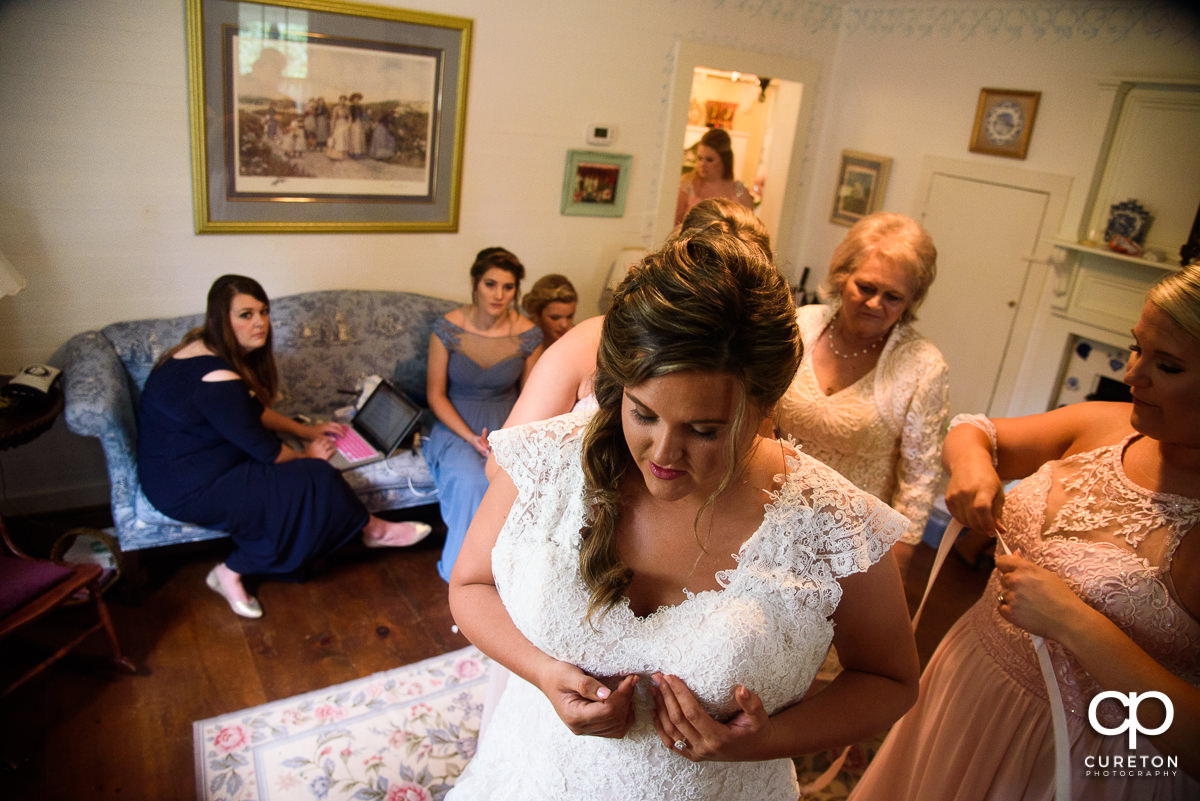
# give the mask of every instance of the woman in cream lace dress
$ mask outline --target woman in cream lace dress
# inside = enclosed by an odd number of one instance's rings
[[[800,358],[789,288],[761,250],[718,228],[683,234],[634,269],[617,290],[602,329],[594,385],[598,410],[505,429],[491,437],[500,470],[479,509],[451,579],[450,601],[457,623],[476,645],[514,673],[470,762],[448,799],[586,799],[590,801],[704,799],[795,801],[798,791],[791,756],[855,740],[883,727],[909,703],[916,657],[897,571],[888,549],[905,528],[902,517],[815,460],[757,433],[770,408],[787,387]],[[803,698],[832,638],[836,638],[847,670],[820,694]]]
[[[926,799],[962,801],[1054,798],[1055,748],[1047,693],[1028,634],[1044,636],[1065,707],[1072,799],[1200,799],[1200,533],[1200,265],[1169,275],[1152,290],[1133,333],[1134,343],[1126,375],[1134,403],[1081,403],[1031,417],[994,420],[972,416],[952,429],[945,443],[945,461],[951,477],[946,499],[955,517],[979,532],[1000,533],[1018,556],[1001,556],[981,598],[947,634],[923,674],[919,704],[895,726],[852,796],[856,801]],[[1103,690],[1119,696],[1156,691],[1170,699],[1174,718],[1164,730],[1164,705],[1152,700],[1138,704],[1136,717],[1111,697],[1094,701]],[[1126,727],[1135,720],[1142,732],[1131,747],[1128,732],[1106,734]],[[1001,481],[1029,476],[1006,496]]]
[[[936,250],[930,237],[919,224],[904,215],[882,212],[867,216],[852,227],[833,255],[825,286],[833,305],[809,305],[796,311],[804,346],[804,359],[789,390],[780,401],[776,417],[778,432],[794,438],[806,453],[822,461],[908,518],[910,524],[895,553],[903,571],[922,535],[939,479],[941,444],[949,407],[949,370],[939,350],[910,326],[936,275]]]

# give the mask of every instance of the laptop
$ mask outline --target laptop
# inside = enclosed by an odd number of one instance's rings
[[[329,460],[334,467],[342,471],[363,466],[386,458],[409,437],[419,424],[422,411],[421,407],[385,380],[380,382],[351,421],[347,433],[336,441],[338,449]]]

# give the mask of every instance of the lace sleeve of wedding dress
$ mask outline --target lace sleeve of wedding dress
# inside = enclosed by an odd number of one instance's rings
[[[794,473],[774,497],[774,508],[792,510],[790,514],[811,517],[807,525],[800,525],[797,534],[802,548],[811,548],[812,553],[829,564],[835,579],[866,570],[881,558],[906,532],[910,521],[874,496],[859,489],[841,475],[806,454],[800,453],[789,459],[789,469]],[[787,564],[790,560],[776,556],[777,561]],[[801,520],[793,519],[790,524],[795,527]],[[783,538],[779,542],[786,543],[790,538]]]

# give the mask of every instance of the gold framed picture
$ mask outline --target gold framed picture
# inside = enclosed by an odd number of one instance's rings
[[[189,94],[195,231],[201,233],[356,232],[452,232],[457,231],[472,20],[390,7],[325,0],[187,0]]]
[[[866,215],[879,210],[885,190],[892,159],[888,157],[844,149],[841,159],[831,221],[846,226],[851,226]]]
[[[1020,159],[1025,158],[1033,128],[1041,93],[1036,91],[983,88],[980,92],[969,151]]]

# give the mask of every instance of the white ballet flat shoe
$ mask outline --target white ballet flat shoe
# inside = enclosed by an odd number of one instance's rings
[[[254,619],[261,618],[263,614],[262,607],[256,598],[251,597],[249,601],[237,601],[230,597],[221,583],[218,574],[218,567],[214,567],[207,576],[206,581],[207,586],[225,599],[235,613],[241,617]]]
[[[365,546],[369,548],[400,547],[406,547],[417,544],[426,538],[432,531],[432,527],[428,524],[416,521],[408,523],[414,527],[414,534],[412,538],[403,542],[399,542],[386,538],[371,538],[364,533],[362,539]]]

